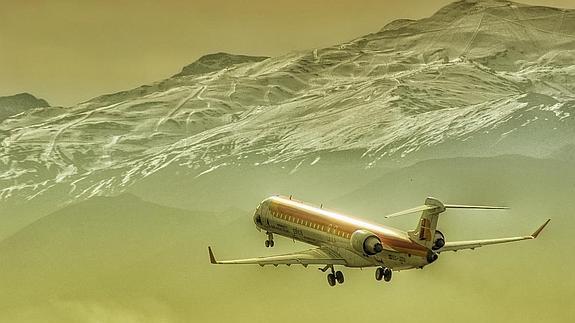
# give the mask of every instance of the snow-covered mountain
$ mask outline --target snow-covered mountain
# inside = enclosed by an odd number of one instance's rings
[[[293,53],[271,58],[234,55],[220,53],[204,56],[172,78],[127,91],[101,96],[66,109],[50,108],[28,111],[0,122],[0,197],[4,199],[14,196],[34,198],[56,187],[73,197],[86,197],[120,191],[170,165],[178,165],[196,170],[197,175],[224,167],[306,162],[317,166],[330,153],[345,152],[357,159],[362,167],[371,167],[397,159],[414,160],[440,156],[487,156],[505,153],[546,156],[575,140],[575,11],[526,5],[505,1],[459,1],[445,7],[427,19],[394,21],[379,31],[336,46]]]

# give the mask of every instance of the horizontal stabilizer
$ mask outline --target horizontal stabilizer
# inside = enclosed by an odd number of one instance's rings
[[[468,209],[489,210],[506,209],[510,208],[503,206],[487,206],[467,205],[445,204],[445,205],[438,200],[433,198],[427,198],[424,205],[409,209],[398,212],[386,216],[383,218],[390,218],[425,211],[436,210],[437,213],[441,213],[449,208],[454,209]]]
[[[438,206],[430,205],[423,205],[417,207],[398,212],[385,216],[385,218],[390,218],[404,215],[409,214],[420,212],[427,210],[431,210],[439,208]]]
[[[501,206],[481,206],[465,205],[445,204],[444,206],[445,208],[462,209],[509,209],[509,207]]]

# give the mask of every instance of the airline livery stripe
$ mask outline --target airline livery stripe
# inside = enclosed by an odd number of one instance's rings
[[[410,240],[406,233],[380,225],[357,219],[321,208],[317,208],[282,197],[274,197],[269,207],[273,217],[278,216],[283,217],[288,221],[313,228],[318,226],[321,231],[333,234],[349,239],[352,233],[359,229],[364,229],[372,232],[377,235],[384,244],[400,252],[405,252],[417,255],[426,255],[428,249]]]

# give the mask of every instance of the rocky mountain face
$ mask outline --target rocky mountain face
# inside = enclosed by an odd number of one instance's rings
[[[7,119],[9,117],[14,116],[20,113],[36,108],[49,107],[48,102],[42,99],[36,97],[28,93],[21,93],[16,95],[0,97],[0,121]]]
[[[574,142],[575,132],[575,11],[526,5],[505,1],[459,1],[445,7],[431,17],[416,21],[401,20],[390,23],[381,30],[343,44],[270,58],[220,54],[209,55],[186,67],[174,77],[135,89],[98,97],[68,109],[41,111],[32,110],[6,119],[0,125],[0,199],[18,198],[33,199],[57,191],[70,198],[83,198],[121,191],[163,170],[189,169],[191,179],[231,167],[278,166],[296,171],[301,164],[314,167],[345,153],[347,163],[362,169],[390,165],[400,161],[407,163],[439,156],[490,156],[508,153],[545,157]]]

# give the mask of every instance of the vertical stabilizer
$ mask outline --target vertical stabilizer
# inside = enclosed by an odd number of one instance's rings
[[[417,228],[414,230],[409,232],[410,237],[416,242],[426,247],[431,249],[434,243],[434,239],[435,233],[437,227],[438,219],[439,214],[445,211],[445,207],[442,202],[432,197],[428,197],[424,203],[427,208],[423,210]]]

